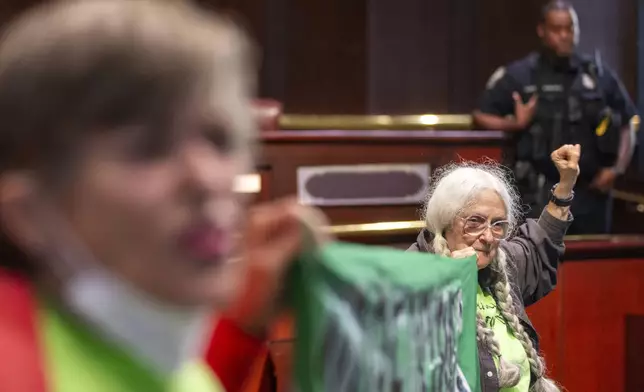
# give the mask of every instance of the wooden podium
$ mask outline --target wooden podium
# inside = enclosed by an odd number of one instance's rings
[[[413,220],[418,218],[418,208],[426,196],[429,177],[434,170],[453,161],[466,160],[479,161],[483,159],[501,160],[503,147],[506,142],[503,133],[485,131],[393,130],[362,131],[358,130],[293,130],[265,132],[261,134],[262,150],[258,166],[262,184],[260,199],[267,200],[296,194],[302,202],[320,207],[334,224],[362,223],[380,221]]]

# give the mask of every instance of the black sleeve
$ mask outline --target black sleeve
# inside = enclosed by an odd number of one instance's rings
[[[479,103],[478,108],[483,113],[496,115],[502,117],[514,114],[514,101],[512,97],[513,92],[518,91],[515,80],[507,73],[506,67],[501,67],[494,72],[488,81],[485,89]]]
[[[559,262],[565,252],[564,237],[572,221],[572,214],[567,221],[562,221],[554,217],[544,208],[539,220],[528,219],[525,224],[520,227],[516,236],[509,240],[502,243],[502,247],[509,260],[514,282],[520,291],[525,307],[533,304],[553,290],[556,285]]]
[[[623,124],[627,124],[631,118],[637,114],[637,110],[622,83],[615,73],[611,70],[605,67],[604,72],[603,79],[607,103],[610,108],[621,116]]]

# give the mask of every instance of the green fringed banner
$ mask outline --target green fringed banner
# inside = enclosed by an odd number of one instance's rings
[[[404,252],[390,248],[366,246],[337,242],[329,244],[298,262],[291,277],[290,294],[294,301],[297,328],[295,366],[296,390],[303,392],[356,392],[479,391],[479,370],[476,340],[476,305],[477,270],[474,258],[454,259],[424,253]]]

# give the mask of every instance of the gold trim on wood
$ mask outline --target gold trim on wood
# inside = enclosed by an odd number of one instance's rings
[[[360,224],[338,225],[330,226],[328,229],[329,232],[337,236],[357,237],[366,236],[377,234],[386,235],[398,235],[415,234],[425,227],[425,221],[396,221],[392,222],[381,222]],[[614,241],[638,239],[639,240],[643,239],[644,237],[639,235],[607,235],[601,234],[599,235],[570,235],[566,236],[566,241]]]
[[[366,236],[375,234],[392,235],[403,235],[416,233],[426,226],[423,221],[394,221],[392,222],[381,222],[357,224],[339,225],[332,226],[327,230],[335,235],[342,236]],[[615,190],[614,197],[621,200],[629,202],[638,203],[637,211],[644,214],[644,195]],[[590,241],[609,240],[614,237],[607,235],[588,235],[576,236],[566,236],[567,240],[583,240]]]
[[[335,129],[358,130],[393,129],[441,129],[448,130],[453,129],[457,130],[472,129],[473,121],[471,114],[428,114],[406,115],[326,115],[304,114],[282,114],[278,119],[279,129],[288,130],[312,130]],[[638,132],[640,126],[640,116],[635,116],[630,119],[631,126]]]
[[[644,204],[644,195],[633,193],[618,190],[614,190],[613,192],[613,196],[614,198],[629,202],[641,204]]]
[[[329,232],[335,235],[359,235],[357,236],[376,234],[374,233],[395,234],[403,234],[417,232],[426,226],[423,221],[399,221],[397,222],[383,222],[359,224],[339,225],[334,225],[329,228]]]
[[[312,130],[334,129],[357,130],[396,129],[439,129],[446,130],[455,129],[460,130],[472,128],[472,116],[468,114],[432,114],[410,115],[313,115],[285,114],[279,117],[279,128],[286,130]]]

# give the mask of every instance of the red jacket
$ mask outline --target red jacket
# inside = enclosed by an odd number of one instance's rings
[[[228,319],[221,319],[217,325],[209,348],[206,355],[206,361],[217,375],[225,390],[229,392],[236,392],[241,391],[252,367],[257,359],[266,355],[267,348],[263,340],[258,339],[244,332],[233,322]]]
[[[36,306],[31,287],[22,277],[0,271],[0,356],[4,359],[0,360],[0,390],[7,391],[34,392],[48,392],[46,383],[36,325]],[[230,392],[237,392],[242,389],[249,371],[257,358],[265,349],[264,342],[245,333],[230,320],[222,319],[217,325],[206,358],[226,390]]]

